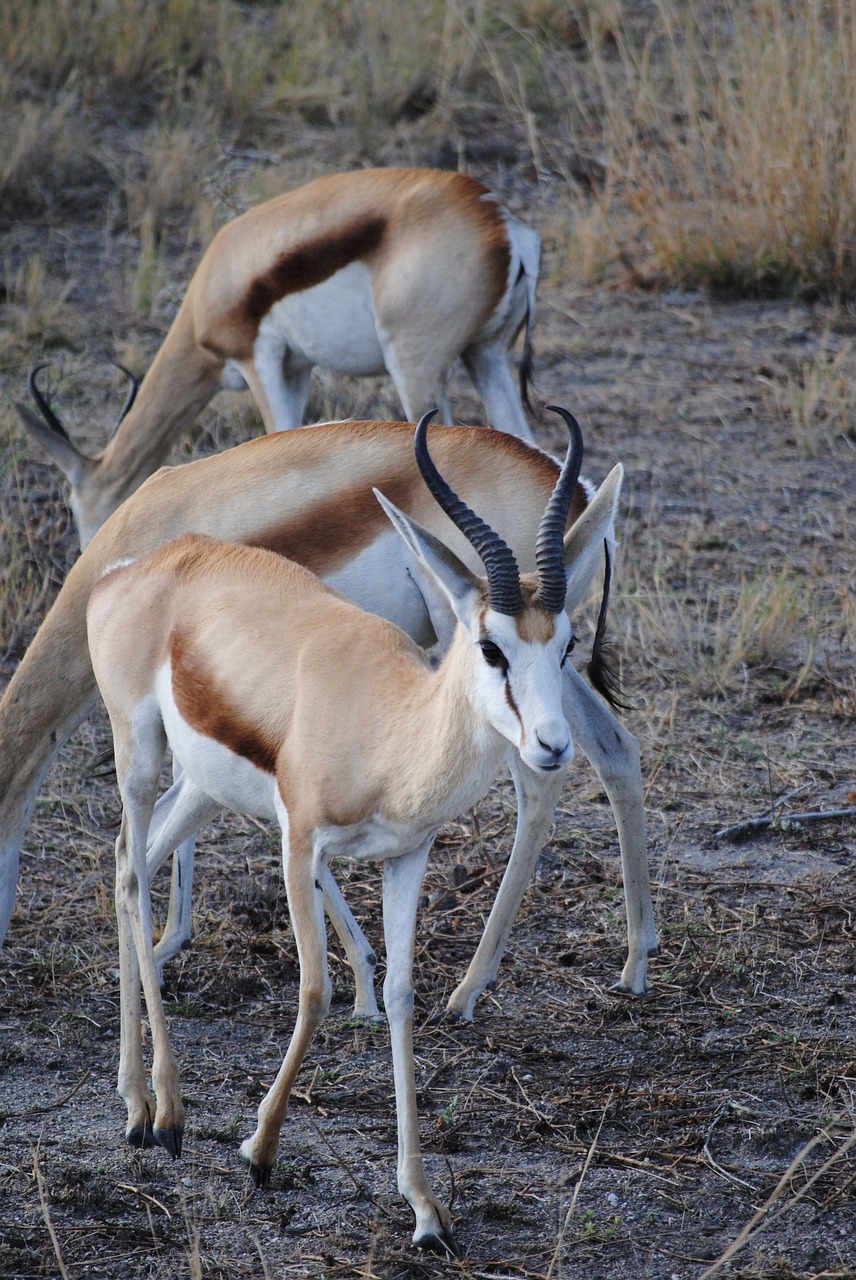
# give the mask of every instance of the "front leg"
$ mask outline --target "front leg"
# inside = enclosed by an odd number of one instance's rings
[[[590,760],[609,798],[616,819],[622,863],[628,930],[628,958],[614,989],[640,995],[647,991],[647,958],[659,954],[649,881],[642,784],[638,742],[593,692],[574,668],[567,664],[563,688],[563,706],[575,742]],[[449,999],[448,1011],[472,1021],[475,1001],[496,978],[510,932],[549,830],[565,776],[537,775],[525,767],[515,753],[510,762],[518,800],[517,830],[509,862],[483,934],[466,974]]]
[[[397,1177],[399,1191],[410,1204],[417,1218],[412,1242],[423,1249],[458,1254],[449,1211],[433,1194],[426,1178],[420,1146],[412,1038],[413,1006],[412,971],[417,905],[432,839],[407,854],[384,861],[383,914],[387,964],[383,993],[391,1040],[398,1133],[398,1154]]]
[[[565,772],[537,774],[525,766],[516,751],[508,758],[517,795],[518,813],[516,833],[510,857],[481,939],[464,977],[449,999],[447,1011],[471,1022],[476,1000],[495,981],[510,933],[549,831],[565,778]]]
[[[614,989],[638,995],[647,992],[648,958],[657,955],[659,950],[650,889],[639,744],[571,666],[567,663],[563,688],[563,706],[575,740],[592,764],[606,792],[616,820],[620,848],[628,930],[628,958]]]
[[[319,876],[323,890],[325,911],[345,951],[348,963],[353,973],[355,988],[354,1019],[377,1022],[383,1019],[377,1005],[374,987],[376,957],[364,934],[349,908],[329,868],[325,864]]]
[[[295,847],[290,843],[288,816],[283,805],[278,802],[277,809],[283,833],[283,862],[288,903],[300,967],[300,982],[297,1019],[285,1057],[274,1082],[259,1106],[256,1131],[241,1144],[240,1153],[249,1166],[255,1186],[263,1188],[268,1186],[291,1091],[314,1033],[323,1021],[329,1008],[332,992],[327,963],[327,944],[323,892],[320,874],[322,858],[313,853],[310,839],[306,838]]]

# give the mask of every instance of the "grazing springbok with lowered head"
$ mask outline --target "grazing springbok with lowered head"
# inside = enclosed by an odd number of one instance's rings
[[[412,970],[417,904],[429,850],[438,827],[467,810],[484,795],[512,746],[533,774],[561,773],[573,756],[573,741],[562,703],[562,674],[575,640],[565,607],[570,580],[611,528],[623,473],[617,465],[579,519],[564,533],[582,462],[582,433],[568,414],[571,439],[564,464],[541,521],[534,548],[536,572],[522,576],[509,545],[454,493],[427,453],[427,414],[416,427],[415,458],[430,494],[482,560],[487,580],[478,579],[448,546],[375,492],[424,579],[457,619],[450,647],[436,671],[405,632],[354,605],[301,566],[271,553],[190,534],[107,573],[92,590],[87,616],[91,660],[111,721],[123,817],[116,845],[116,903],[120,943],[122,1033],[119,1089],[128,1109],[128,1140],[138,1146],[153,1140],[179,1156],[185,1122],[177,1068],[170,1046],[153,952],[146,844],[167,743],[193,786],[229,808],[280,822],[285,882],[301,972],[296,1026],[280,1071],[259,1108],[257,1129],[240,1147],[257,1186],[268,1185],[293,1082],[331,1000],[323,901],[331,857],[383,860],[383,913],[387,968],[383,991],[391,1038],[398,1131],[398,1187],[416,1214],[414,1244],[456,1252],[450,1214],[427,1184],[419,1143],[412,1036]],[[154,1100],[145,1085],[140,1038],[140,981],[152,1030]],[[165,856],[181,835],[167,819],[158,836]]]
[[[414,460],[411,424],[347,421],[265,436],[186,465],[160,470],[122,505],[79,558],[0,699],[0,943],[5,935],[15,902],[19,856],[41,783],[58,753],[97,702],[98,694],[87,643],[85,613],[92,588],[110,565],[140,556],[188,530],[269,549],[302,563],[363,608],[398,624],[421,646],[432,645],[447,623],[420,574],[419,562],[393,530],[371,491],[375,486],[453,549],[474,572],[481,565],[474,551],[428,493]],[[563,673],[563,703],[575,743],[591,761],[613,808],[618,831],[627,915],[628,951],[618,988],[640,995],[647,989],[648,958],[657,948],[648,871],[639,744],[569,662]],[[542,514],[560,470],[550,456],[509,434],[466,427],[430,427],[431,454],[454,489],[498,531],[524,570],[534,569],[533,549]],[[517,829],[508,865],[474,959],[449,1001],[450,1010],[471,1020],[477,998],[496,976],[508,936],[553,818],[562,785],[562,776],[529,770],[512,747],[509,762],[517,794]],[[173,902],[183,907],[169,922],[158,949],[161,961],[190,936],[191,857],[175,858]],[[587,575],[579,558],[564,606],[571,617],[588,594],[602,556],[598,547],[589,546]],[[609,687],[603,683],[598,628],[587,669],[592,683],[609,697]],[[581,479],[572,500],[569,522],[575,522],[591,501],[594,486]],[[606,539],[606,563],[612,564],[614,533],[610,527]]]
[[[28,381],[40,415],[18,404],[24,426],[66,475],[71,487],[69,501],[83,548],[118,505],[164,462],[172,444],[220,388],[250,387],[268,433],[302,424],[313,365],[350,375],[390,374],[407,416],[413,420],[432,404],[440,406],[443,421],[451,421],[445,386],[451,366],[460,356],[494,427],[532,440],[523,406],[531,364],[530,338],[540,254],[540,236],[508,212],[480,182],[464,174],[419,168],[385,168],[328,175],[247,211],[220,229],[201,260],[169,332],[139,390],[102,454],[89,458],[76,447],[37,385],[38,367]],[[522,328],[526,332],[519,395],[511,372],[511,349]]]

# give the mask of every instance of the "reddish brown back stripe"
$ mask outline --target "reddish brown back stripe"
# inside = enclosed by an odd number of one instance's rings
[[[244,304],[247,314],[258,324],[277,302],[289,294],[303,291],[321,283],[352,262],[367,256],[379,247],[386,229],[386,218],[376,216],[356,220],[334,231],[283,252],[274,262],[268,271],[251,282],[244,297]]]
[[[348,564],[359,551],[370,545],[381,531],[391,530],[392,526],[369,486],[363,483],[326,501],[320,501],[304,514],[251,535],[248,540],[252,545],[273,551],[296,561],[320,576],[325,576]],[[397,506],[407,509],[414,487],[421,484],[421,478],[415,473],[403,481],[390,476],[379,478],[378,487]]]

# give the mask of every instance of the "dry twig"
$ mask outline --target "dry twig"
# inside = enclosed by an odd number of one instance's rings
[[[64,1280],[68,1280],[68,1273],[64,1261],[59,1241],[51,1218],[45,1180],[40,1168],[39,1159],[40,1155],[38,1142],[33,1149],[33,1172],[37,1185],[42,1216],[44,1220],[51,1242],[59,1271]]]
[[[774,1189],[732,1243],[716,1261],[702,1273],[698,1280],[711,1280],[750,1239],[754,1239],[764,1230],[802,1199],[821,1176],[842,1159],[856,1143],[856,1132],[852,1133],[846,1142],[810,1176],[802,1187],[774,1213],[763,1221],[768,1211],[779,1198],[796,1170],[820,1143],[831,1136],[829,1129],[824,1129],[802,1147],[785,1171]]]

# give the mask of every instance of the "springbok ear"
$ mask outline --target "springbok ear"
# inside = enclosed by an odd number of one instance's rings
[[[68,438],[58,433],[41,418],[19,402],[14,403],[22,422],[28,433],[65,475],[72,487],[77,487],[90,460],[78,450]]]
[[[566,611],[573,611],[588,595],[601,560],[604,541],[614,545],[614,522],[623,476],[623,467],[618,463],[603,482],[586,509],[564,536],[564,556],[567,575]]]
[[[430,596],[439,591],[441,595],[439,602],[428,601],[429,612],[434,625],[436,602],[441,605],[439,621],[444,611],[443,600],[459,620],[464,621],[480,587],[479,581],[455,554],[439,539],[400,510],[375,488],[374,493],[396,530],[415,557],[414,569],[418,575],[418,585],[425,596],[426,588]],[[438,634],[438,640],[443,643],[444,637]]]

